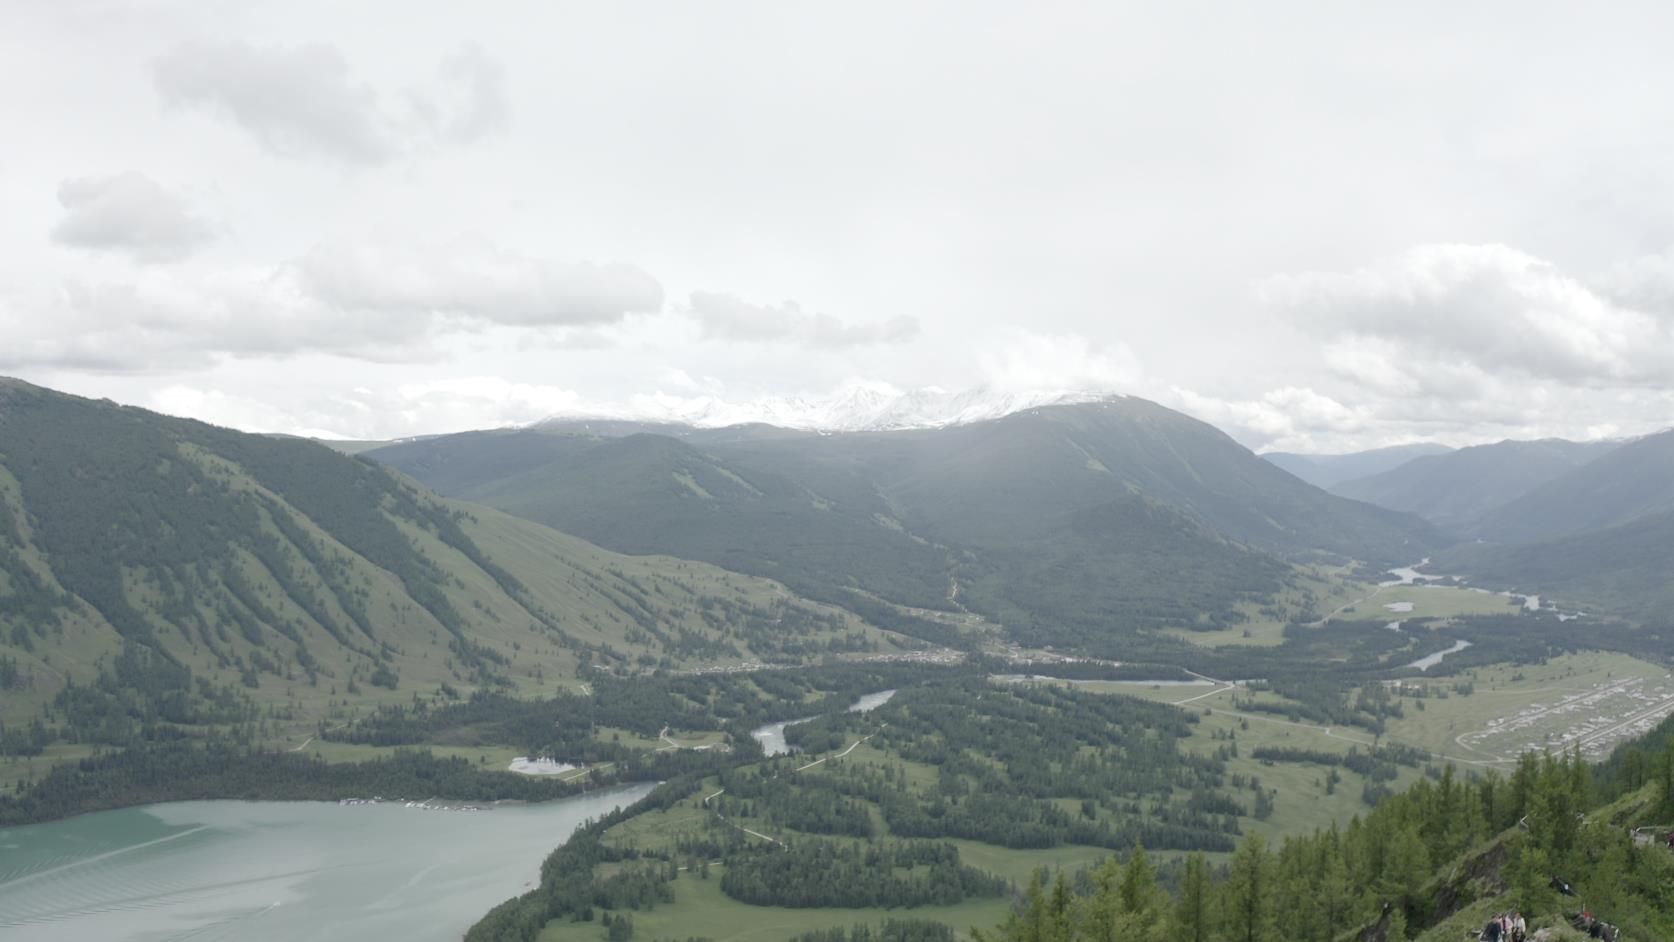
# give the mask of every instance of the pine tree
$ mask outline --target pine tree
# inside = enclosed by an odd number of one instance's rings
[[[1407,921],[1405,912],[1397,905],[1390,913],[1385,935],[1386,942],[1404,942],[1407,938]]]
[[[1137,844],[1130,853],[1127,865],[1122,871],[1119,888],[1121,910],[1126,913],[1140,913],[1154,908],[1157,887],[1155,870],[1149,863],[1142,844]]]
[[[1081,937],[1094,942],[1111,942],[1117,938],[1121,904],[1119,888],[1121,879],[1120,868],[1114,854],[1101,862],[1092,875],[1093,891],[1085,902],[1079,924],[1081,928]]]
[[[1019,904],[1013,908],[992,936],[976,927],[972,929],[973,938],[978,942],[1045,942],[1045,932],[1047,920],[1047,906],[1042,879],[1043,871],[1037,870],[1032,874]]]
[[[1418,904],[1418,892],[1428,878],[1431,869],[1429,854],[1415,827],[1408,825],[1400,828],[1393,834],[1386,848],[1384,874],[1379,888],[1384,897],[1403,911],[1413,910]]]
[[[1054,880],[1049,903],[1046,931],[1041,942],[1071,942],[1074,936],[1074,898],[1063,872],[1060,870]]]
[[[1550,859],[1544,850],[1525,839],[1512,843],[1506,875],[1516,908],[1526,913],[1538,913],[1550,911],[1555,903],[1555,894],[1549,884],[1552,874]]]
[[[1274,910],[1286,914],[1286,929],[1290,936],[1301,939],[1314,938],[1314,911],[1309,902],[1313,897],[1311,854],[1312,842],[1290,836],[1283,842],[1277,855],[1274,874]]]
[[[1320,933],[1318,938],[1328,942],[1346,928],[1353,918],[1358,896],[1352,883],[1340,848],[1336,840],[1329,840],[1326,846],[1318,891],[1315,897],[1316,923]]]
[[[1121,874],[1119,893],[1121,914],[1116,938],[1122,942],[1147,942],[1165,934],[1165,899],[1156,882],[1156,873],[1149,861],[1142,845],[1136,844]]]
[[[1175,933],[1173,937],[1180,942],[1209,942],[1211,932],[1209,904],[1211,893],[1208,862],[1204,854],[1198,851],[1186,857],[1174,912]]]
[[[1273,907],[1273,861],[1262,838],[1254,833],[1248,835],[1232,859],[1226,881],[1221,888],[1221,923],[1224,935],[1232,942],[1273,942],[1277,939]]]

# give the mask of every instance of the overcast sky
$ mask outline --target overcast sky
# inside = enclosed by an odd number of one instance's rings
[[[1666,4],[1237,4],[715,3],[113,2],[0,0],[0,374],[253,430],[381,438],[528,421],[554,412],[671,397],[817,396],[856,384],[1086,388],[1142,394],[1216,423],[1252,447],[1334,451],[1408,441],[1628,435],[1674,425],[1674,62],[1674,8]]]

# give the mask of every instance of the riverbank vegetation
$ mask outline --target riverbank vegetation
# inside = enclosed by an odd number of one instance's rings
[[[1271,842],[1254,833],[1241,840],[1234,854],[1213,860],[1199,851],[1162,866],[1140,845],[1091,866],[1040,871],[1017,892],[1007,916],[976,936],[996,942],[1183,939],[1330,942],[1348,932],[1371,928],[1378,939],[1428,938],[1488,903],[1503,909],[1521,908],[1534,926],[1563,924],[1584,905],[1634,938],[1661,938],[1674,927],[1674,853],[1629,839],[1627,827],[1674,813],[1674,724],[1665,723],[1653,737],[1595,770],[1575,756],[1526,756],[1508,773],[1462,778],[1447,768],[1347,822]],[[820,905],[840,906],[846,868],[887,846],[816,841],[780,847],[718,823],[705,826],[734,833],[708,846],[684,839],[661,847],[610,840],[610,834],[647,815],[665,815],[702,802],[705,785],[691,778],[661,788],[639,805],[598,822],[547,861],[542,888],[501,906],[470,931],[471,942],[541,939],[552,919],[584,924],[618,909],[634,911],[640,923],[669,924],[661,909],[682,910],[681,894],[712,879],[706,855],[720,853],[724,860],[714,865],[722,892],[747,904],[783,904],[801,894]],[[949,925],[945,932],[900,928],[904,938],[945,938],[966,927]],[[1552,875],[1558,874],[1581,898],[1561,895]],[[951,862],[950,850],[916,852]],[[627,893],[637,880],[662,887]],[[635,866],[599,867],[606,861],[636,861]],[[820,863],[803,878],[802,860]],[[813,891],[819,872],[829,875],[825,886]]]
[[[0,827],[30,824],[95,811],[161,802],[206,799],[279,800],[335,800],[376,797],[417,801],[433,799],[474,803],[545,801],[567,797],[610,784],[661,780],[670,776],[713,770],[723,762],[720,754],[688,751],[642,754],[606,769],[565,779],[483,770],[461,757],[442,757],[423,749],[397,751],[392,756],[357,762],[325,762],[308,755],[215,743],[208,744],[172,743],[154,747],[110,752],[57,766],[34,784],[0,797]]]

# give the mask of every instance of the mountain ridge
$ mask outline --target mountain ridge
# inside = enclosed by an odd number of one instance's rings
[[[1226,625],[1237,618],[1236,607],[1273,592],[1289,578],[1286,559],[1365,558],[1390,565],[1412,561],[1443,541],[1440,534],[1418,518],[1330,495],[1264,461],[1209,424],[1134,396],[1036,407],[993,419],[928,429],[840,432],[797,431],[755,426],[675,431],[627,423],[584,423],[468,433],[383,448],[367,453],[443,491],[554,525],[623,552],[668,552],[782,580],[804,595],[841,604],[855,589],[904,605],[953,611],[963,604],[1019,631],[1053,628],[1077,637],[1149,627]]]
[[[1483,516],[1536,488],[1594,460],[1621,444],[1615,441],[1575,442],[1557,438],[1527,441],[1510,440],[1463,448],[1439,454],[1423,455],[1378,474],[1338,482],[1329,488],[1335,494],[1398,510],[1415,513],[1443,528],[1470,535]]]
[[[807,431],[876,431],[942,427],[985,421],[1042,406],[1120,399],[1120,394],[1101,391],[1060,389],[998,390],[984,385],[956,392],[933,386],[902,390],[882,384],[851,383],[826,396],[766,396],[734,402],[715,396],[681,397],[662,394],[636,397],[623,406],[582,406],[537,420],[530,427],[592,422],[620,422],[713,429],[752,424]]]
[[[1411,443],[1355,452],[1327,454],[1280,452],[1264,452],[1261,457],[1311,484],[1329,490],[1340,482],[1390,470],[1421,456],[1445,453],[1453,449],[1438,443]]]
[[[1515,543],[1551,539],[1626,524],[1639,517],[1674,509],[1674,428],[1628,441],[1587,463],[1536,487],[1483,516],[1477,535],[1494,542]]]
[[[901,650],[892,639],[848,612],[796,598],[777,584],[689,561],[622,556],[525,520],[446,500],[387,467],[301,440],[258,436],[11,382],[0,385],[0,654],[10,666],[0,721],[27,720],[51,704],[86,741],[124,745],[145,728],[176,728],[243,715],[242,700],[266,704],[288,721],[308,722],[348,703],[473,689],[540,690],[588,665],[630,672],[658,667],[768,660],[794,663],[826,654]]]

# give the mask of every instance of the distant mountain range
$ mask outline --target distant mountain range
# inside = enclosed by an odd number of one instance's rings
[[[1435,443],[1416,443],[1342,454],[1311,454],[1272,452],[1262,454],[1263,458],[1315,486],[1329,489],[1344,481],[1378,474],[1398,467],[1418,457],[1445,453],[1452,450],[1447,446]]]
[[[1577,442],[1551,439],[1535,441],[1506,441],[1434,454],[1421,455],[1384,472],[1334,483],[1329,489],[1340,495],[1394,509],[1412,512],[1453,533],[1476,536],[1486,516],[1537,488],[1580,467],[1618,446],[1616,442]]]
[[[1674,429],[1643,437],[1608,449],[1594,459],[1525,492],[1485,515],[1478,528],[1478,535],[1487,540],[1506,543],[1555,538],[1624,524],[1645,516],[1674,509]]]
[[[1415,457],[1379,473],[1330,485],[1333,493],[1421,516],[1464,542],[1434,555],[1430,571],[1460,575],[1482,584],[1557,597],[1594,611],[1613,612],[1644,621],[1666,621],[1674,603],[1674,511],[1674,430],[1627,441],[1574,442],[1562,440],[1508,441]]]
[[[1045,390],[1005,391],[984,387],[955,392],[932,386],[904,391],[874,384],[851,384],[826,397],[762,397],[734,402],[715,396],[684,397],[664,394],[635,397],[626,404],[583,406],[554,415],[535,425],[562,425],[591,421],[622,422],[707,428],[766,425],[787,429],[833,431],[868,431],[934,428],[985,421],[1042,406],[1096,401],[1120,396],[1083,390]]]
[[[306,440],[249,435],[0,380],[0,653],[53,678],[87,677],[132,642],[163,652],[199,675],[256,689],[304,684],[516,685],[589,662],[642,667],[914,644],[881,628],[952,642],[949,624],[987,619],[1019,640],[1125,655],[1127,642],[1161,628],[1225,629],[1252,617],[1310,617],[1300,563],[1358,560],[1383,568],[1430,556],[1438,569],[1621,612],[1653,612],[1674,557],[1674,431],[1625,443],[1507,442],[1447,452],[1423,445],[1362,455],[1258,457],[1212,426],[1138,397],[877,396],[824,407],[821,423],[867,425],[855,430],[654,422],[617,418],[553,418],[534,427],[437,436],[375,447],[354,458]],[[1298,460],[1317,470],[1382,469],[1323,491],[1280,467]]]
[[[1287,559],[1352,557],[1390,564],[1417,559],[1446,542],[1437,530],[1415,517],[1332,496],[1293,477],[1208,425],[1143,399],[1123,397],[1039,405],[983,421],[962,421],[937,428],[815,433],[760,425],[710,429],[613,421],[557,420],[534,428],[444,436],[393,445],[367,454],[447,494],[485,503],[629,553],[668,553],[774,577],[810,597],[849,604],[870,596],[921,608],[977,611],[1031,638],[1064,642],[1149,628],[1232,623],[1241,604],[1268,598],[1291,578]]]
[[[1477,580],[1563,597],[1595,609],[1624,613],[1643,620],[1667,622],[1674,605],[1674,465],[1674,430],[1623,443],[1487,512],[1474,529],[1485,542],[1465,545],[1438,555],[1432,564],[1437,571],[1456,572]]]

